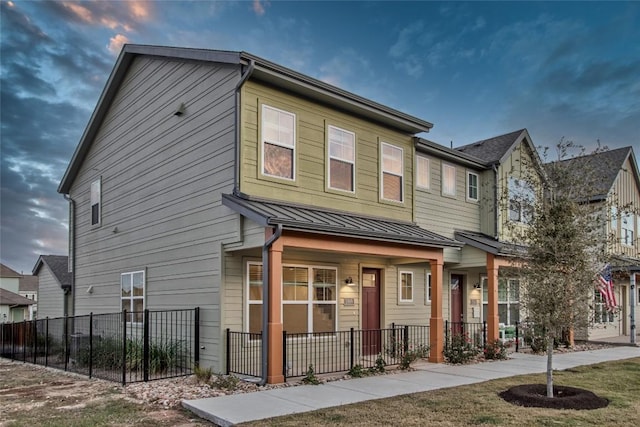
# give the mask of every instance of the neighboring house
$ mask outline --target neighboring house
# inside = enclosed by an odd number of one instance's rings
[[[563,163],[577,174],[586,170],[593,171],[600,179],[593,193],[589,195],[589,203],[601,205],[602,215],[607,218],[605,232],[608,237],[608,252],[610,256],[618,310],[614,312],[607,311],[600,292],[594,292],[592,311],[589,315],[592,325],[586,330],[576,332],[576,338],[594,340],[631,334],[630,310],[635,310],[636,324],[640,314],[639,304],[640,295],[637,291],[636,282],[636,302],[630,301],[630,280],[632,275],[640,274],[640,239],[638,235],[640,228],[640,175],[637,162],[632,147],[624,147],[618,149],[601,152],[564,161]]]
[[[19,293],[20,281],[22,274],[15,271],[4,264],[0,264],[0,289],[4,289],[17,294]]]
[[[38,277],[30,275],[22,275],[19,280],[19,295],[24,297],[33,301],[35,303],[28,307],[28,311],[25,315],[25,318],[31,320],[37,318],[38,306],[37,302],[38,300]]]
[[[51,318],[62,317],[68,315],[72,312],[71,289],[71,274],[68,270],[68,256],[50,255],[40,255],[33,269],[33,275],[38,278],[39,284],[39,307],[38,312],[40,318]]]
[[[0,288],[0,323],[7,322],[20,322],[24,320],[30,320],[24,315],[29,313],[29,307],[33,305],[34,301],[21,296],[4,288]]]
[[[267,332],[267,381],[283,382],[282,334],[388,327],[392,322],[430,324],[431,360],[442,361],[443,335],[442,278],[444,248],[461,248],[461,243],[414,224],[414,135],[430,130],[431,124],[244,52],[237,52],[125,45],[58,189],[71,202],[70,237],[73,311],[77,314],[149,309],[201,308],[201,362],[221,372],[224,365],[223,330]],[[426,270],[431,273],[430,302],[427,306]],[[362,351],[373,355],[382,350],[373,344]]]

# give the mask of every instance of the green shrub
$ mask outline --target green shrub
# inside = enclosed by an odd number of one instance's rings
[[[485,359],[490,360],[503,360],[507,359],[507,345],[500,340],[496,340],[492,343],[488,343],[484,350],[484,355]]]
[[[212,368],[210,367],[208,368],[204,368],[198,365],[195,365],[193,371],[194,374],[198,383],[208,383],[210,380],[213,374]]]
[[[443,354],[446,362],[454,364],[464,364],[474,360],[479,353],[479,351],[477,347],[471,343],[467,333],[462,334],[455,334],[451,337],[451,341],[446,345]]]
[[[240,381],[239,378],[233,375],[229,375],[217,374],[211,383],[215,388],[222,389],[232,391],[236,389]]]
[[[414,348],[411,344],[408,350],[402,354],[401,359],[399,365],[400,369],[404,370],[409,369],[410,366],[415,360],[428,357],[429,353],[429,346],[425,345],[419,345]]]
[[[385,368],[387,364],[383,357],[382,358],[382,354],[378,354],[377,359],[376,357],[375,365],[368,370],[372,373],[383,373],[385,372]]]
[[[369,371],[365,370],[362,364],[356,364],[348,371],[348,375],[354,378],[361,378],[369,375]]]
[[[302,382],[306,384],[319,385],[321,382],[317,377],[315,374],[315,371],[312,363],[308,367],[308,369],[305,374],[304,379],[303,377]]]

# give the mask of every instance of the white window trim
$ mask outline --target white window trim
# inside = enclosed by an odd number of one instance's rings
[[[499,300],[499,284],[497,288],[498,305],[502,304],[506,304],[507,308],[506,312],[508,317],[510,316],[510,309],[511,305],[518,305],[519,315],[522,315],[522,307],[520,298],[512,300],[510,293],[510,282],[515,281],[521,282],[519,279],[511,278],[503,278],[506,282],[507,292],[507,300]],[[485,318],[484,317],[484,307],[489,301],[484,299],[484,291],[488,284],[488,278],[485,274],[480,277],[481,289],[481,297],[480,299],[482,312],[481,313],[481,319]],[[513,326],[516,322],[505,324],[509,326]],[[521,285],[519,282],[519,293]],[[510,322],[511,322],[511,319],[506,319]],[[487,293],[487,299],[488,297],[488,291]]]
[[[327,163],[327,187],[332,190],[344,192],[354,194],[356,187],[356,137],[355,133],[339,127],[331,125],[328,125],[327,138],[327,153],[329,161]],[[331,156],[331,141],[330,137],[331,129],[346,133],[351,135],[353,139],[353,150],[354,158],[352,161],[337,157]],[[340,188],[336,188],[331,186],[331,159],[335,159],[344,162],[352,164],[352,182],[353,188],[350,190],[345,190]]]
[[[308,279],[307,283],[309,291],[307,300],[285,300],[283,295],[284,291],[284,284],[281,284],[281,308],[285,305],[307,305],[307,325],[308,335],[313,334],[313,305],[326,304],[335,305],[335,331],[339,330],[338,321],[339,323],[339,307],[338,305],[340,284],[338,278],[338,268],[333,266],[298,264],[286,264],[282,263],[282,268],[297,267],[308,269]],[[324,269],[336,271],[335,300],[331,301],[315,301],[313,298],[313,279],[312,275],[313,269]],[[245,285],[246,298],[244,298],[245,304],[245,310],[244,331],[249,332],[249,304],[262,305],[262,300],[249,300],[250,277],[249,270],[251,265],[263,265],[263,263],[258,261],[249,261],[246,266]],[[284,320],[284,310],[281,309],[281,324]]]
[[[457,193],[457,173],[456,166],[449,164],[443,162],[441,170],[442,170],[441,189],[443,196],[456,197]],[[449,168],[453,170],[453,192],[447,192],[445,184],[446,176],[445,169]]]
[[[472,202],[477,202],[479,201],[480,179],[480,175],[472,171],[467,170],[466,173],[466,200]],[[470,176],[472,175],[476,177],[476,189],[477,197],[473,198],[469,196],[470,184]]]
[[[531,218],[527,218],[527,212],[525,203],[527,194],[531,196],[531,200],[527,201],[531,204],[532,211],[536,200],[535,190],[529,182],[514,176],[509,176],[507,187],[508,194],[507,201],[507,217],[509,221],[516,222],[523,224],[528,224],[531,222]],[[519,211],[519,215],[518,219],[511,218],[511,203],[512,199],[518,203]],[[514,188],[512,188],[512,182]]]
[[[291,112],[274,107],[266,104],[262,104],[260,130],[261,161],[260,168],[260,174],[266,177],[288,181],[292,182],[296,180],[297,154],[296,146],[297,138],[296,132],[297,122],[296,114]],[[293,137],[293,144],[291,145],[278,141],[266,140],[264,129],[265,129],[265,109],[270,109],[280,113],[292,116],[293,120],[293,127],[292,131]],[[283,177],[275,175],[271,175],[265,172],[265,149],[264,144],[266,143],[292,149],[292,178]]]
[[[404,188],[405,184],[404,175],[404,151],[402,148],[389,143],[383,142],[381,140],[380,147],[380,195],[381,199],[387,201],[395,203],[404,203],[405,199]],[[384,146],[391,147],[400,151],[401,174],[399,175],[393,172],[386,171],[384,168]],[[400,190],[401,190],[400,196],[400,200],[389,199],[385,197],[384,192],[384,174],[386,173],[395,176],[399,176],[401,180]]]
[[[97,227],[101,225],[102,207],[101,196],[102,190],[101,181],[101,177],[99,177],[92,181],[90,187],[90,221],[92,227]],[[97,221],[95,224],[93,221],[93,208],[94,204],[98,206],[98,210]],[[94,192],[94,187],[97,187],[97,191]]]
[[[418,155],[416,158],[416,187],[423,189],[430,189],[430,185],[431,181],[430,176],[431,167],[431,163],[429,158],[424,156]],[[420,185],[419,175],[421,168],[419,167],[420,161],[424,161],[426,165],[424,169],[426,173],[425,180],[426,178],[426,185]]]
[[[635,227],[635,214],[627,212],[623,212],[620,216],[620,238],[622,245],[629,247],[633,247],[635,243],[636,234]],[[629,230],[631,233],[631,238],[627,240],[627,233]]]
[[[433,273],[430,272],[426,273],[425,282],[425,304],[431,304],[431,287],[432,283],[431,282],[432,274]]]
[[[122,301],[126,299],[129,301],[129,310],[126,311],[129,313],[133,312],[132,307],[134,300],[142,300],[143,306],[143,312],[146,308],[146,270],[137,270],[135,271],[125,272],[120,274],[121,279],[120,284],[120,303],[122,308]],[[133,296],[133,275],[138,273],[142,274],[142,288],[143,296]],[[131,296],[127,297],[126,298],[122,296],[122,277],[127,275],[131,275]],[[135,324],[139,324],[143,322],[134,322],[130,320],[132,315],[128,315],[127,323]]]
[[[399,271],[398,282],[398,301],[401,303],[412,303],[414,300],[414,292],[415,286],[414,277],[414,273],[410,271]],[[411,277],[411,299],[404,299],[402,296],[402,279],[403,275],[407,275]]]

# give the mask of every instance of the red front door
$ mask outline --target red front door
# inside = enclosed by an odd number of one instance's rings
[[[363,269],[362,276],[362,326],[363,332],[362,343],[364,355],[375,355],[381,352],[380,343],[380,279],[381,275],[379,269]]]
[[[450,297],[451,303],[451,311],[452,333],[455,334],[459,334],[462,332],[463,310],[463,301],[462,297],[463,281],[463,276],[461,275],[452,274],[451,277],[450,287],[451,291]]]

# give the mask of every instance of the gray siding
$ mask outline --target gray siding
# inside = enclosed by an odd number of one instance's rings
[[[114,312],[121,310],[120,273],[142,270],[146,272],[146,308],[155,310],[201,307],[201,343],[205,348],[201,356],[202,363],[219,371],[217,347],[220,343],[220,242],[238,240],[238,216],[221,205],[221,193],[231,192],[233,184],[235,87],[240,71],[234,67],[192,62],[178,62],[142,57],[134,61],[111,106],[72,186],[70,194],[76,203],[75,314]],[[102,212],[100,226],[91,226],[90,183],[97,178],[102,179]],[[173,114],[181,102],[186,106],[186,113],[181,118]]]
[[[38,299],[38,318],[42,319],[47,317],[52,318],[64,316],[64,292],[60,285],[46,265],[43,265],[40,269],[38,275],[39,284]]]

